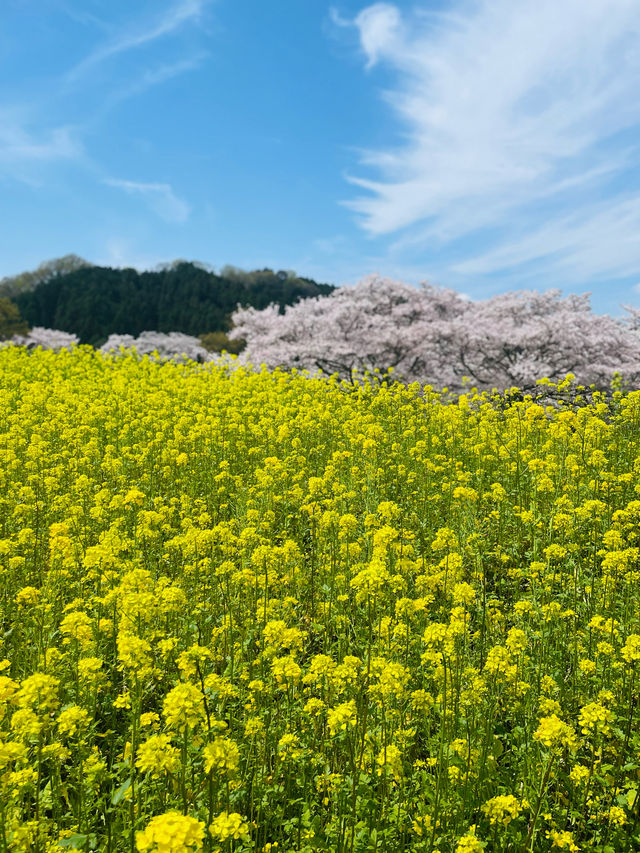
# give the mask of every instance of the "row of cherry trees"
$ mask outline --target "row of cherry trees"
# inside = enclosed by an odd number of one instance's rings
[[[163,333],[148,330],[136,337],[125,334],[112,334],[98,350],[105,354],[118,354],[124,350],[135,350],[140,355],[153,355],[161,359],[173,359],[178,358],[202,362],[213,360],[215,356],[204,348],[198,338],[178,332]],[[10,342],[3,344],[22,346],[28,349],[42,348],[56,350],[69,349],[79,344],[79,336],[61,331],[37,326],[30,329],[27,333],[13,336]]]
[[[100,352],[116,354],[120,351],[134,348],[139,355],[149,355],[156,354],[160,359],[183,358],[202,363],[213,359],[213,355],[203,347],[199,338],[178,332],[165,333],[146,331],[137,336],[112,334],[100,348]]]
[[[281,313],[275,304],[265,309],[239,308],[233,316],[234,328],[229,337],[247,342],[240,363],[336,374],[346,379],[365,372],[393,370],[393,378],[458,391],[469,385],[484,389],[517,387],[530,390],[542,376],[558,382],[571,372],[581,384],[607,387],[616,372],[632,386],[640,386],[640,311],[629,308],[626,321],[592,313],[588,295],[562,297],[559,291],[535,292],[512,292],[480,301],[470,301],[452,290],[424,285],[418,288],[373,275],[353,287],[343,287],[326,296],[301,300]],[[100,350],[113,353],[134,347],[140,355],[155,353],[161,358],[188,358],[203,363],[220,357],[207,351],[198,338],[179,333],[144,332],[138,337],[112,334]],[[28,335],[14,336],[13,344],[59,349],[78,343],[74,335],[35,327]]]
[[[542,376],[557,381],[572,372],[579,383],[607,387],[616,372],[631,384],[640,382],[640,312],[628,309],[631,316],[625,321],[592,313],[588,295],[563,297],[559,291],[535,292],[531,291],[513,292],[474,302],[451,290],[424,285],[418,288],[373,275],[353,287],[338,289],[328,296],[305,300],[286,308],[283,315],[273,306],[264,310],[240,309],[233,315],[234,329],[229,337],[245,339],[247,345],[243,355],[248,362],[334,373],[348,379],[354,372],[393,369],[395,378],[459,390],[468,384],[484,389],[517,387],[530,390]]]

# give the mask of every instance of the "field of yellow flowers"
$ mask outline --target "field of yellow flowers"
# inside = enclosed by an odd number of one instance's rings
[[[292,374],[104,356],[82,348],[54,353],[10,347],[0,357],[0,851],[194,851],[475,853],[486,851],[623,851],[640,849],[639,697],[640,623],[640,391],[577,405],[472,395],[448,403],[427,389],[369,382],[353,385]]]

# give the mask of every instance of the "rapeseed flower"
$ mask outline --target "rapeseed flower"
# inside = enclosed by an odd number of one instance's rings
[[[585,735],[600,734],[609,735],[611,728],[611,724],[615,718],[615,714],[609,709],[605,707],[599,702],[589,702],[580,709],[579,720],[582,731]]]
[[[71,738],[83,733],[90,722],[90,716],[87,710],[78,706],[72,706],[62,710],[57,719],[59,734],[64,737]]]
[[[482,809],[487,816],[491,824],[501,824],[506,827],[514,820],[518,818],[522,810],[522,806],[519,800],[513,795],[499,795],[487,801],[483,806]]]
[[[168,726],[181,732],[187,727],[194,729],[204,722],[205,715],[203,694],[199,688],[188,682],[178,684],[168,693],[163,704],[163,714]]]
[[[575,842],[572,834],[568,831],[558,831],[550,830],[547,836],[552,842],[552,847],[567,850],[571,853],[579,853],[580,847]]]
[[[229,813],[224,811],[215,818],[209,828],[212,836],[217,841],[224,842],[230,839],[248,841],[250,837],[249,832],[249,824],[240,814],[235,812]]]
[[[377,770],[378,776],[389,772],[396,781],[400,781],[403,777],[403,768],[402,755],[398,747],[391,744],[381,749],[376,757]]]
[[[458,841],[455,849],[455,853],[481,853],[484,849],[485,845],[480,841],[476,835],[476,828],[474,824],[470,829],[468,833],[461,837]]]
[[[201,851],[204,834],[204,823],[186,815],[173,811],[152,818],[145,829],[136,833],[136,846],[139,853],[182,853],[182,851]]]
[[[327,725],[331,734],[334,735],[341,731],[345,731],[356,724],[357,710],[355,700],[350,700],[329,709],[327,713]]]
[[[549,749],[554,750],[566,748],[573,750],[577,749],[577,740],[575,732],[571,726],[565,723],[555,713],[541,718],[537,729],[534,733],[534,739],[538,741]]]
[[[29,708],[42,713],[53,711],[59,706],[58,691],[59,679],[44,673],[35,673],[21,682],[19,690],[15,694],[15,701],[19,708]]]
[[[219,737],[204,747],[205,772],[209,773],[213,771],[217,774],[224,775],[231,775],[237,771],[239,764],[240,753],[237,744],[231,739],[224,737]]]
[[[97,848],[138,840],[144,851],[256,846],[289,851],[312,843],[331,849],[357,844],[375,812],[379,838],[392,850],[475,853],[494,842],[515,849],[590,849],[596,837],[618,846],[637,809],[634,757],[640,745],[629,716],[635,707],[640,628],[638,552],[640,548],[640,392],[600,395],[585,388],[581,402],[550,380],[543,389],[558,396],[551,405],[531,395],[491,395],[472,390],[452,401],[430,388],[404,387],[373,376],[348,382],[296,373],[98,355],[81,347],[58,354],[0,349],[1,536],[0,543],[0,801],[8,848],[53,851],[61,840],[86,835]],[[424,812],[438,802],[433,822]]]
[[[171,738],[163,733],[151,736],[139,746],[136,757],[136,767],[141,771],[148,774],[153,778],[161,778],[165,773],[172,774],[178,770],[180,758],[178,749],[171,744]]]

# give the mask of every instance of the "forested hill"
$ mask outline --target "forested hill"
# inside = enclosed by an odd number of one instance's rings
[[[334,289],[331,285],[317,283],[284,271],[276,272],[266,269],[249,273],[227,266],[217,274],[197,263],[178,261],[151,272],[86,265],[51,275],[36,283],[30,281],[25,287],[20,280],[17,287],[8,278],[0,282],[0,295],[9,296],[17,305],[24,320],[31,326],[42,326],[75,333],[82,343],[100,344],[112,333],[137,335],[146,330],[165,332],[177,331],[193,335],[229,330],[229,316],[238,304],[260,308],[275,302],[282,307],[304,298],[328,294]]]

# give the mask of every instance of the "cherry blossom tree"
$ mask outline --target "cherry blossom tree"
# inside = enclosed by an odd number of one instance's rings
[[[466,315],[452,324],[453,368],[457,376],[467,375],[473,384],[483,388],[516,386],[523,389],[531,389],[539,378],[546,377],[554,381],[562,380],[567,373],[573,373],[581,384],[607,387],[616,371],[634,383],[640,376],[640,337],[631,330],[628,325],[609,316],[593,314],[588,294],[563,297],[557,289],[542,293],[527,291],[506,293],[484,301],[469,303]]]
[[[144,331],[136,338],[130,335],[111,334],[101,348],[100,352],[117,354],[121,349],[128,350],[134,348],[139,355],[149,355],[156,354],[162,360],[181,359],[196,361],[201,363],[212,360],[212,354],[205,349],[198,338],[178,332],[164,333],[149,331]]]
[[[622,308],[630,315],[625,320],[625,324],[630,328],[637,332],[640,332],[640,309],[633,306],[625,305]]]
[[[510,293],[479,301],[466,300],[454,291],[424,285],[418,288],[380,277],[369,277],[352,288],[343,287],[326,296],[301,301],[280,313],[274,305],[264,310],[238,309],[233,316],[234,327],[230,338],[242,338],[248,343],[243,355],[247,362],[333,373],[349,379],[354,372],[393,369],[395,378],[461,390],[467,382],[482,389],[517,387],[527,390],[534,388],[538,378],[560,379],[572,372],[580,383],[605,387],[617,371],[632,384],[640,382],[640,337],[628,323],[592,313],[588,295],[562,297],[559,291]]]
[[[208,352],[198,338],[175,332],[168,334],[148,331],[135,338],[129,335],[111,335],[100,351],[114,354],[134,347],[138,354],[167,359],[223,362],[231,367],[246,364],[303,369],[353,379],[364,372],[393,370],[392,378],[460,391],[469,385],[483,389],[516,387],[531,391],[542,376],[557,381],[572,372],[580,384],[606,388],[616,372],[632,386],[640,386],[640,309],[629,308],[626,321],[593,314],[588,295],[563,297],[558,290],[512,292],[476,302],[464,298],[454,291],[425,285],[418,288],[376,276],[365,279],[354,287],[337,289],[329,295],[303,300],[281,312],[275,304],[263,310],[239,308],[233,316],[232,340],[245,339],[247,346],[239,358]],[[78,344],[76,335],[35,326],[27,335],[14,335],[10,343],[31,348],[60,349]]]
[[[76,335],[58,330],[35,326],[27,333],[23,335],[14,335],[10,342],[15,345],[33,349],[40,347],[46,349],[59,350],[65,348],[69,349],[78,344],[79,340]]]
[[[330,295],[307,299],[286,307],[283,315],[274,304],[263,310],[240,308],[233,315],[234,328],[228,337],[245,339],[248,345],[242,355],[247,362],[333,373],[349,379],[355,372],[393,369],[399,378],[438,382],[446,369],[447,342],[442,332],[455,318],[463,315],[466,309],[465,300],[454,291],[425,286],[419,289],[388,279],[371,276],[352,288],[340,288]],[[425,346],[426,339],[431,339],[431,345]]]

